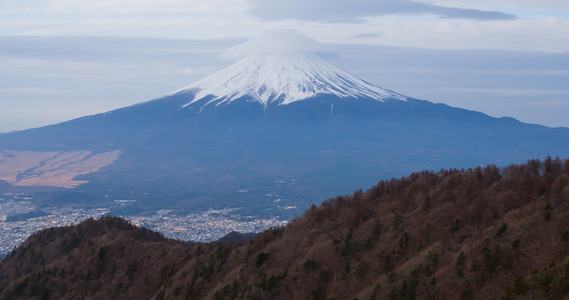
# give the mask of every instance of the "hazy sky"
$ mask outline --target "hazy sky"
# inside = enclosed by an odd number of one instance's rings
[[[312,38],[325,48],[324,58],[371,83],[414,97],[484,112],[493,116],[512,116],[522,121],[553,126],[569,126],[569,0],[415,0],[313,0],[212,0],[208,1],[176,0],[159,1],[141,0],[110,1],[60,0],[0,0],[0,132],[39,126],[112,109],[155,98],[195,81],[231,63],[236,57],[229,55],[226,49],[273,30],[287,30]]]

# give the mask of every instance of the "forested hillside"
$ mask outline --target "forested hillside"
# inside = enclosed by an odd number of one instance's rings
[[[402,178],[380,182],[368,190],[328,200],[310,209],[286,226],[265,231],[248,242],[195,244],[169,240],[151,231],[135,227],[120,218],[106,217],[63,228],[51,228],[36,233],[0,263],[0,299],[354,299],[562,299],[569,295],[569,160],[547,158],[543,161],[532,160],[525,164],[500,168],[493,166],[464,170],[421,171]]]

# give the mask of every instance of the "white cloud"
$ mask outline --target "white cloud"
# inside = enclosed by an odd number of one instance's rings
[[[245,13],[250,7],[246,0],[224,0],[202,1],[197,0],[185,1],[178,0],[162,1],[138,0],[119,1],[51,0],[37,0],[23,1],[5,0],[0,2],[0,35],[9,36],[59,36],[63,35],[72,36],[144,36],[184,38],[204,38],[227,37],[230,30],[234,36],[236,31],[248,35],[253,27],[250,23]]]
[[[224,51],[220,56],[222,59],[229,60],[237,59],[252,54],[256,54],[276,52],[287,51],[305,51],[316,52],[325,50],[325,46],[315,40],[292,31],[287,31],[280,30],[276,31],[269,31],[261,36],[251,39],[245,42],[231,47]]]
[[[251,7],[246,0],[211,0],[207,1],[197,0],[123,0],[119,1],[107,0],[87,1],[89,0],[28,0],[24,1],[16,0],[4,0],[0,2],[0,11],[4,14],[24,13],[27,14],[85,14],[94,15],[98,14],[113,15],[124,14],[128,15],[139,14],[181,13],[208,13],[210,14],[221,11],[230,11],[237,12],[246,10]]]
[[[407,47],[415,47],[429,49],[496,49],[530,51],[561,52],[569,51],[569,41],[566,37],[569,30],[569,20],[556,18],[537,19],[520,19],[511,21],[481,22],[457,19],[449,20],[435,20],[428,18],[411,19],[402,17],[378,17],[374,18],[367,18],[363,24],[340,24],[336,23],[322,24],[316,24],[297,21],[291,21],[289,26],[306,35],[316,37],[319,41],[329,43],[364,44],[385,45]]]
[[[21,94],[34,95],[32,94],[39,95],[44,95],[63,94],[68,93],[68,91],[55,89],[45,88],[0,88],[0,95]]]
[[[428,88],[432,92],[437,92],[451,94],[494,94],[500,96],[508,96],[506,97],[514,96],[535,97],[552,96],[556,96],[569,97],[569,90],[557,90],[535,89],[528,89],[524,88],[514,89],[502,89],[480,88],[464,88],[456,87],[454,88]],[[542,102],[534,102],[537,103],[544,103]],[[568,100],[564,102],[569,102],[569,98]]]
[[[176,0],[162,1],[138,0],[117,1],[53,0],[33,0],[25,1],[5,0],[0,2],[0,36],[124,36],[199,39],[258,36],[267,30],[278,29],[294,30],[323,42],[387,45],[436,49],[497,49],[551,51],[569,51],[569,40],[565,37],[569,29],[569,17],[543,14],[511,20],[497,17],[491,22],[484,22],[485,18],[493,15],[492,7],[514,12],[519,9],[538,5],[537,0],[520,0],[523,5],[511,0],[494,1],[434,0],[429,2],[389,0],[385,1],[361,0],[352,3],[338,0],[328,1],[321,0],[305,2],[298,0],[282,1],[239,0],[189,1]],[[569,6],[563,2],[548,0],[540,7],[544,9]],[[445,9],[454,6],[450,11]]]
[[[427,14],[445,18],[473,19],[486,21],[493,20],[506,20],[515,19],[515,15],[510,14],[497,11],[479,10],[466,7],[456,7],[455,5],[445,6],[436,5],[418,1],[410,0],[353,0],[349,1],[341,0],[314,0],[310,1],[298,0],[276,0],[272,1],[260,0],[252,0],[255,5],[251,10],[258,18],[269,20],[292,19],[324,21],[332,22],[335,21],[342,21],[353,22],[363,17],[390,15],[410,15],[414,16]]]
[[[469,7],[479,9],[506,9],[513,10],[522,9],[545,10],[569,10],[569,1],[563,0],[479,0],[475,1],[469,0],[424,0],[424,2],[436,5],[448,6]]]

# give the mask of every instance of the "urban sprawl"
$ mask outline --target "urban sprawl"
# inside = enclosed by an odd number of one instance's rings
[[[202,212],[180,215],[171,210],[161,210],[153,212],[149,212],[135,216],[122,216],[133,224],[139,226],[143,226],[149,229],[162,233],[165,237],[188,241],[205,242],[217,240],[231,231],[246,232],[258,232],[273,226],[280,226],[287,223],[277,217],[262,219],[239,215],[236,208],[229,208],[220,210],[210,210]],[[89,218],[97,219],[110,212],[110,208],[87,208],[77,205],[72,205],[52,207],[41,207],[41,216],[26,215],[40,210],[32,204],[32,198],[15,195],[9,196],[0,196],[0,257],[7,254],[23,242],[33,233],[46,228],[66,226],[78,223]],[[27,216],[20,220],[12,216]]]

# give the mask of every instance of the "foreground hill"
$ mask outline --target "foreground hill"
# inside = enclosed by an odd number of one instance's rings
[[[380,182],[366,192],[358,191],[352,195],[328,200],[319,207],[314,206],[285,227],[267,230],[244,244],[221,243],[194,244],[165,239],[156,233],[132,226],[120,218],[112,217],[86,221],[74,226],[47,229],[35,234],[0,263],[0,299],[331,299],[491,299],[562,299],[569,294],[569,160],[548,159],[544,161],[532,160],[525,164],[499,168],[492,166],[467,170],[422,171],[403,178]]]

